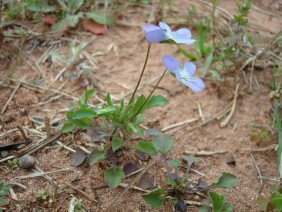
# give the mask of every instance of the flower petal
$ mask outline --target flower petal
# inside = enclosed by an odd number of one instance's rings
[[[170,28],[167,24],[163,22],[159,22],[159,24],[160,28],[161,28],[167,32],[167,33],[171,33],[171,29]]]
[[[188,80],[178,79],[180,82],[184,84],[190,88],[196,93],[197,93],[203,90],[205,86],[204,82],[199,78],[197,77],[190,77]]]
[[[192,77],[196,71],[196,67],[194,63],[190,62],[185,62],[184,66],[184,70],[185,74],[187,74],[188,77]]]
[[[142,28],[144,31],[148,32],[161,29],[159,26],[157,26],[149,24],[150,25],[143,25]]]
[[[194,43],[195,41],[195,40],[190,38],[192,37],[190,30],[186,29],[187,28],[183,28],[181,29],[180,29],[174,32],[171,32],[172,39],[177,43],[190,44]]]
[[[151,43],[158,43],[162,41],[167,39],[167,37],[164,31],[165,30],[159,29],[158,30],[150,31],[145,35],[147,36],[145,36],[147,41]]]
[[[163,64],[166,69],[171,72],[177,75],[179,69],[181,68],[179,63],[173,56],[166,54],[168,55],[163,56],[162,61]]]

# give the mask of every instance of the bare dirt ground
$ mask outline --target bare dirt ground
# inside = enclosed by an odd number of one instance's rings
[[[228,153],[219,153],[212,156],[198,156],[202,160],[192,167],[197,170],[205,176],[192,172],[190,176],[193,179],[203,178],[206,182],[211,183],[215,181],[221,172],[228,172],[233,174],[239,179],[234,188],[220,191],[233,206],[235,211],[259,211],[256,201],[258,195],[268,196],[271,181],[260,181],[249,151],[277,143],[277,136],[274,132],[269,142],[258,145],[249,140],[253,132],[247,129],[247,124],[254,123],[261,125],[270,125],[268,116],[272,114],[272,103],[268,96],[270,89],[264,84],[260,83],[260,89],[256,89],[251,93],[247,92],[247,86],[242,79],[241,73],[236,73],[226,82],[217,84],[207,79],[204,91],[198,94],[193,93],[170,76],[165,77],[156,93],[169,98],[169,104],[159,109],[153,109],[146,114],[145,119],[146,126],[157,129],[162,129],[170,125],[192,118],[198,118],[198,121],[165,132],[175,139],[173,151],[169,154],[169,159],[179,159],[187,151],[195,152],[204,151],[216,152],[224,150]],[[105,95],[109,92],[117,99],[133,89],[138,79],[146,53],[147,43],[143,38],[145,33],[140,29],[152,12],[152,6],[128,8],[125,19],[130,20],[131,26],[118,25],[110,27],[106,36],[97,36],[87,47],[85,51],[94,58],[95,70],[78,79],[70,80],[66,78],[62,78],[52,84],[53,80],[62,68],[60,64],[56,63],[50,68],[47,63],[35,64],[48,48],[48,46],[37,48],[29,55],[30,46],[34,39],[28,40],[20,39],[4,40],[1,50],[0,66],[1,80],[6,80],[1,86],[0,99],[2,108],[10,97],[18,82],[8,80],[8,78],[22,79],[26,82],[33,83],[43,79],[39,88],[32,88],[26,84],[22,83],[9,104],[2,118],[0,143],[15,142],[23,140],[22,136],[16,131],[12,131],[18,124],[28,129],[27,134],[35,143],[46,134],[40,127],[43,123],[44,117],[48,116],[52,120],[59,120],[65,118],[65,109],[88,88],[97,88],[97,94],[92,100],[93,104],[105,99]],[[53,211],[67,211],[73,194],[82,201],[83,205],[90,211],[103,211],[125,188],[111,189],[107,187],[98,188],[94,187],[105,184],[102,169],[99,165],[74,167],[70,166],[70,152],[54,142],[32,155],[36,158],[36,165],[45,172],[69,168],[69,170],[50,174],[51,180],[58,183],[57,193],[53,203],[36,200],[36,192],[43,187],[51,196],[55,188],[47,177],[37,177],[19,180],[15,177],[28,175],[39,170],[24,170],[19,168],[6,172],[7,163],[0,163],[0,177],[3,182],[18,182],[26,186],[26,189],[15,188],[18,202],[10,198],[10,202],[6,207],[8,211],[30,211],[34,210]],[[255,1],[255,8],[251,8],[250,22],[258,27],[258,31],[269,41],[282,28],[281,9],[281,1]],[[152,50],[143,82],[147,82],[162,73],[161,57],[168,53],[176,55],[183,63],[186,59],[178,53],[176,46],[156,44],[152,46]],[[130,190],[121,199],[112,211],[155,211],[144,202],[141,197],[142,192]],[[274,176],[276,167],[276,152],[272,150],[252,153],[259,168],[262,176]],[[233,99],[235,88],[239,82],[239,94],[234,115],[226,127],[222,128],[220,124],[224,119],[211,121],[201,127],[191,130],[195,126],[213,117],[224,109]],[[195,1],[178,1],[173,8],[173,13],[181,16],[194,4],[200,12],[210,7]],[[80,146],[86,146],[89,141],[83,136],[77,134],[73,136],[66,136],[60,139],[65,145],[74,149]],[[166,178],[166,174],[160,160],[148,171],[156,177],[157,185],[163,185]],[[255,75],[258,82],[262,80],[271,80],[273,72],[269,66],[262,70],[255,70]],[[80,34],[75,30],[65,36],[70,39],[76,38],[78,42],[89,39],[92,35],[85,33]],[[88,194],[90,198],[95,197],[100,203],[95,203],[67,186],[66,182],[78,187]],[[220,6],[231,14],[235,14],[235,5],[233,1],[221,1]],[[67,54],[68,41],[62,41],[58,51],[62,54]],[[173,211],[172,207],[167,201],[159,211]],[[236,165],[228,165],[230,155],[234,156]],[[150,85],[138,92],[148,94],[151,89]],[[197,206],[191,205],[187,211],[197,211]],[[199,196],[193,196],[190,200],[201,201]],[[125,183],[130,183],[135,177],[125,179]],[[203,114],[199,115],[199,104]],[[193,47],[183,47],[188,51]],[[77,72],[74,68],[67,72]],[[247,77],[249,77],[249,69],[246,69]],[[51,101],[51,97],[59,97]],[[39,27],[31,25],[32,29]],[[10,152],[11,156],[17,152]],[[5,131],[10,133],[3,135]],[[141,167],[148,163],[144,162]]]

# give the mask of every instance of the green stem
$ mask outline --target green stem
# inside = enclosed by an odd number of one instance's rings
[[[173,177],[168,164],[167,159],[165,154],[161,154],[162,156],[163,162],[165,166],[166,171],[167,171],[169,178],[174,181]]]
[[[131,120],[132,121],[133,121],[143,108],[151,97],[158,86],[162,80],[165,75],[165,74],[167,70],[164,70],[164,71],[157,83],[154,87],[150,94],[149,95],[146,99],[145,101],[139,109],[134,115]]]
[[[144,63],[143,68],[140,75],[138,82],[133,93],[129,102],[129,104],[131,103],[134,97],[139,86],[145,70],[149,56],[151,44],[149,44],[147,51],[146,58]]]

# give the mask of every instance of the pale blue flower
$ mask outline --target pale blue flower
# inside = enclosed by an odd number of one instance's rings
[[[200,78],[192,76],[194,75],[196,71],[196,67],[194,63],[190,62],[185,62],[184,67],[182,68],[179,63],[173,56],[169,55],[165,55],[162,59],[163,64],[168,71],[175,75],[176,79],[193,90],[193,91],[197,93],[203,90],[205,86],[204,82],[203,82]]]
[[[142,28],[146,33],[145,37],[148,42],[151,43],[169,42],[173,42],[179,44],[191,44],[195,42],[195,40],[190,38],[192,37],[190,30],[186,29],[187,28],[182,28],[176,31],[172,31],[170,27],[165,23],[163,22],[159,22],[159,26],[151,25],[146,25],[142,26]]]

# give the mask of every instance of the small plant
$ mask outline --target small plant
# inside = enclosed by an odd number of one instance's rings
[[[149,193],[142,196],[144,200],[154,208],[160,208],[163,204],[166,197],[171,203],[175,205],[175,211],[187,211],[187,205],[184,200],[185,196],[192,193],[203,192],[209,191],[209,199],[204,202],[204,206],[199,209],[199,211],[206,212],[210,211],[210,206],[209,202],[211,202],[212,207],[215,212],[228,211],[232,211],[232,206],[226,202],[225,197],[218,194],[209,190],[216,188],[231,188],[238,181],[234,175],[227,173],[222,173],[217,182],[214,183],[210,186],[203,182],[196,184],[189,180],[188,175],[180,177],[177,172],[171,173],[168,168],[168,165],[164,161],[168,174],[169,172],[169,177],[166,183],[171,188],[165,189],[159,188]],[[180,162],[174,160],[170,163],[175,169],[179,166]]]
[[[67,113],[67,120],[61,128],[62,132],[70,132],[76,127],[80,129],[89,129],[96,135],[98,141],[102,140],[107,143],[100,148],[96,148],[88,155],[78,150],[72,157],[72,165],[78,165],[87,159],[90,166],[103,161],[107,167],[104,172],[105,180],[111,188],[117,188],[122,181],[125,174],[125,165],[123,168],[119,166],[122,157],[128,151],[135,151],[144,153],[153,156],[160,154],[169,177],[166,183],[171,189],[165,189],[159,188],[147,194],[143,195],[144,200],[153,207],[158,208],[163,204],[164,198],[169,197],[176,208],[185,209],[184,194],[187,190],[188,175],[180,177],[177,172],[172,173],[170,169],[170,164],[176,171],[180,164],[180,161],[176,160],[167,161],[167,154],[173,147],[173,139],[159,131],[151,136],[142,129],[140,125],[143,121],[143,115],[146,110],[167,104],[167,99],[162,96],[153,94],[159,84],[167,71],[181,83],[190,88],[193,92],[197,93],[203,90],[205,86],[204,82],[198,77],[194,76],[196,71],[196,66],[191,62],[185,62],[183,66],[172,56],[168,54],[162,57],[162,62],[165,69],[155,86],[148,96],[141,95],[137,98],[136,93],[144,73],[149,56],[151,44],[156,43],[185,44],[191,44],[195,42],[191,37],[191,32],[187,29],[180,29],[174,32],[165,22],[160,22],[159,26],[151,25],[146,25],[141,28],[146,32],[145,38],[150,44],[147,51],[145,62],[135,89],[128,103],[123,99],[119,103],[113,102],[110,94],[108,94],[104,105],[94,107],[89,102],[90,98],[95,94],[95,89],[90,89],[78,100],[77,104],[71,104]],[[207,190],[213,188],[229,188],[236,182],[236,178],[232,175],[224,173],[216,183],[204,189]]]
[[[82,205],[81,200],[77,202],[74,209],[74,212],[82,212]]]
[[[15,158],[12,160],[8,160],[8,163],[11,169],[12,168],[13,169],[18,168],[18,160],[19,159]]]
[[[4,204],[5,202],[5,198],[4,200],[3,196],[7,196],[8,194],[8,190],[13,187],[9,184],[7,184],[5,185],[4,183],[0,182],[0,205]],[[0,211],[2,211],[2,210],[0,206]]]
[[[247,17],[249,10],[251,7],[251,2],[248,0],[242,2],[238,4],[238,13],[232,17],[232,24],[230,34],[224,35],[220,35],[221,37],[225,36],[223,40],[219,40],[215,39],[217,37],[214,30],[216,26],[215,15],[215,8],[218,2],[217,0],[213,0],[213,12],[211,16],[207,18],[203,18],[199,21],[192,18],[192,21],[198,30],[198,38],[195,44],[195,53],[189,53],[183,49],[179,48],[180,52],[185,56],[191,60],[196,61],[200,66],[202,71],[202,75],[205,76],[209,74],[217,81],[222,81],[222,74],[226,72],[227,70],[232,71],[236,70],[239,58],[243,58],[246,47],[250,47],[251,37],[247,35],[247,28],[249,23]],[[195,16],[195,11],[188,12],[194,16]],[[213,40],[209,44],[208,40]]]
[[[112,12],[106,9],[115,1],[100,1],[99,4],[96,4],[93,10],[93,2],[81,0],[61,0],[51,1],[29,0],[18,1],[7,1],[7,9],[5,12],[5,19],[10,20],[18,17],[19,16],[26,20],[26,16],[32,17],[35,21],[42,21],[47,24],[52,25],[51,30],[57,34],[58,36],[62,36],[64,32],[70,28],[76,27],[80,22],[83,18],[82,25],[83,29],[90,31],[95,34],[104,34],[105,32],[104,25],[109,25],[115,23],[115,17]],[[102,4],[104,5],[104,10],[97,6]]]
[[[50,53],[52,57],[61,62],[64,63],[65,66],[64,67],[55,78],[54,81],[56,81],[59,77],[63,75],[63,73],[67,71],[70,68],[74,66],[79,63],[79,56],[87,45],[93,41],[91,40],[90,40],[87,42],[82,42],[76,49],[75,44],[75,40],[72,40],[69,46],[69,54],[67,58],[59,54],[58,53],[58,52],[54,50]],[[89,69],[89,67],[85,64],[83,64],[82,69],[82,71]],[[79,74],[75,76],[72,76],[77,78],[81,75]]]
[[[92,165],[103,160],[107,161],[110,167],[105,170],[105,178],[111,188],[115,188],[120,184],[124,176],[124,172],[122,168],[117,165],[118,159],[122,154],[122,152],[129,148],[134,150],[143,150],[150,154],[158,152],[152,144],[157,145],[155,136],[153,139],[153,143],[149,142],[139,141],[136,147],[130,143],[133,134],[137,135],[142,140],[145,136],[145,131],[139,127],[143,120],[143,113],[149,109],[167,104],[167,99],[159,95],[153,95],[156,88],[163,78],[167,70],[165,70],[154,88],[151,92],[148,97],[141,95],[137,98],[135,94],[145,70],[150,50],[150,45],[149,45],[145,62],[140,77],[133,94],[127,106],[124,99],[118,104],[113,102],[110,94],[107,95],[106,104],[99,107],[94,107],[89,104],[88,100],[95,92],[94,88],[89,90],[79,100],[77,105],[71,104],[67,113],[67,117],[68,121],[62,127],[62,132],[69,132],[75,127],[82,129],[89,129],[96,130],[93,124],[93,119],[97,122],[102,122],[106,124],[104,136],[109,141],[105,147],[101,149],[94,149],[90,155],[86,156],[82,156],[82,159],[87,158],[90,165]],[[163,65],[177,80],[189,87],[195,92],[200,92],[205,86],[201,79],[193,76],[196,70],[195,64],[187,61],[182,68],[176,59],[170,55],[163,56]],[[181,29],[177,31],[173,32],[167,24],[160,22],[160,26],[146,25],[142,27],[146,32],[146,39],[151,43],[157,43],[162,42],[191,44],[194,42],[188,29]],[[172,146],[171,140],[163,139],[163,143],[171,146],[163,146],[158,150],[163,154],[170,150]]]
[[[11,160],[8,160],[8,162],[7,160],[8,166],[6,166],[5,171],[7,173],[11,172],[13,170],[17,169],[19,167],[18,164],[18,160],[19,159],[15,158]]]
[[[61,11],[58,13],[59,21],[52,25],[52,30],[55,31],[63,31],[69,28],[73,28],[74,27],[79,23],[80,19],[85,18],[89,21],[89,20],[94,21],[99,24],[106,25],[112,24],[115,22],[115,18],[106,14],[106,11],[100,10],[99,9],[89,12],[84,12],[80,11],[80,9],[83,5],[84,4],[84,0],[57,0],[57,1],[61,7]],[[107,2],[104,4],[108,4]],[[92,22],[87,22],[90,23]]]
[[[280,186],[273,185],[270,190],[271,194],[271,197],[268,199],[262,196],[259,196],[257,200],[257,202],[261,211],[267,212],[274,211],[278,211],[276,212],[282,211],[282,188],[281,184]]]
[[[268,128],[264,127],[263,127],[258,130],[254,130],[253,128],[253,132],[254,131],[251,137],[250,136],[250,140],[257,143],[258,144],[262,143],[261,142],[265,143],[263,142],[268,142],[270,140],[270,136],[272,132]]]
[[[47,200],[48,196],[48,194],[45,189],[40,189],[36,194],[36,198],[46,201],[44,200]]]

